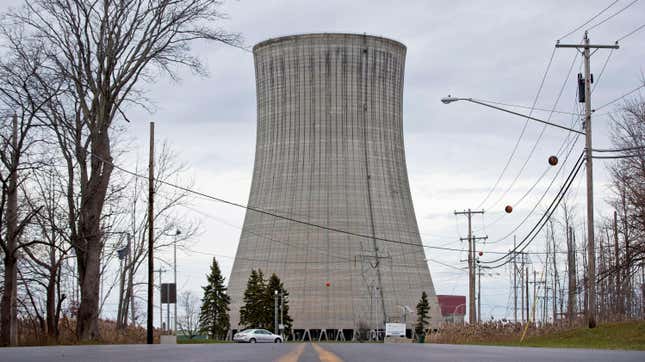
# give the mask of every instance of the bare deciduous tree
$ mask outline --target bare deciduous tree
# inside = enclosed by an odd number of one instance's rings
[[[29,152],[38,140],[34,135],[33,129],[37,126],[39,114],[47,100],[42,91],[42,79],[40,74],[44,55],[38,41],[23,42],[21,29],[10,29],[0,26],[0,36],[9,49],[0,65],[0,130],[0,245],[4,258],[4,275],[2,299],[0,303],[0,345],[15,345],[17,336],[16,324],[17,290],[17,277],[18,251],[21,247],[19,240],[22,232],[27,224],[39,209],[35,208],[21,212],[18,202],[19,187],[26,179],[30,167]]]
[[[199,299],[189,291],[184,291],[179,298],[179,302],[182,309],[182,313],[177,320],[178,330],[182,332],[186,336],[191,339],[199,334],[200,327],[199,324]]]
[[[167,249],[177,243],[178,248],[183,248],[185,241],[195,236],[199,228],[199,224],[191,220],[176,210],[182,206],[186,206],[190,201],[190,195],[185,191],[165,186],[163,182],[178,182],[177,176],[187,170],[187,165],[177,161],[176,155],[168,144],[164,142],[156,157],[154,193],[157,197],[155,204],[154,223],[156,231],[154,240],[155,250]],[[121,328],[126,327],[129,311],[131,324],[135,324],[135,312],[133,306],[133,302],[136,292],[134,286],[138,283],[134,280],[137,273],[148,257],[147,237],[148,223],[148,215],[146,211],[146,195],[140,191],[145,189],[147,181],[137,177],[133,177],[128,181],[127,197],[123,222],[119,229],[128,230],[130,237],[129,255],[123,266],[123,283],[119,292],[121,296],[117,314],[117,325]]]
[[[78,208],[70,202],[69,221],[72,245],[76,252],[81,290],[81,301],[78,314],[77,333],[81,340],[98,339],[99,290],[103,236],[101,226],[101,218],[113,168],[110,132],[114,121],[120,118],[127,119],[124,108],[128,103],[141,101],[141,81],[152,81],[160,70],[174,78],[173,66],[186,66],[198,72],[204,72],[199,60],[191,55],[189,46],[194,40],[205,39],[235,45],[239,42],[239,36],[214,27],[224,16],[219,11],[220,2],[213,0],[32,0],[27,2],[23,11],[9,13],[9,18],[16,23],[23,24],[31,36],[42,41],[51,67],[60,78],[68,81],[67,100],[58,103],[72,110],[65,119],[60,118],[55,126],[69,166],[70,185],[78,183],[80,199]]]

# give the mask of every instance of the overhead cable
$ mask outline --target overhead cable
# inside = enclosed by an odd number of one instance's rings
[[[619,2],[619,0],[615,0],[606,7],[597,13],[592,17],[582,24],[559,38],[557,40],[561,40],[576,32],[594,20],[618,2]]]

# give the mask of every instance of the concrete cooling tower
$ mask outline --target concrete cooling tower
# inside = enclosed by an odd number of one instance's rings
[[[429,297],[433,327],[441,321],[441,314],[416,222],[407,175],[402,126],[402,98],[406,47],[399,42],[380,37],[349,34],[307,34],[270,39],[254,46],[257,101],[257,137],[254,169],[248,206],[285,218],[247,210],[229,284],[232,329],[239,328],[239,313],[247,280],[252,269],[261,269],[267,278],[274,272],[280,277],[289,293],[289,306],[296,338],[352,338],[359,325],[382,331],[385,322],[406,322],[409,330],[416,320],[415,308],[424,290]]]

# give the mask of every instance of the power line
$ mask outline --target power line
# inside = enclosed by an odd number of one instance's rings
[[[510,184],[502,194],[490,207],[491,209],[498,205],[500,201],[504,198],[513,187],[522,174],[531,158],[532,157],[546,130],[547,126],[544,125],[538,137],[534,143],[529,153],[517,174]],[[551,110],[555,110],[563,94],[570,77],[572,71],[577,60],[578,54],[576,53],[563,83],[553,106]],[[553,114],[553,111],[548,116],[547,121],[550,121]]]
[[[425,259],[428,261],[433,262],[438,264],[441,265],[457,270],[461,272],[468,272],[467,270],[456,267],[452,265],[441,262],[440,261],[428,258]]]
[[[520,143],[525,133],[529,123],[529,119],[527,118],[520,134],[516,142],[512,151],[507,160],[505,165],[502,170],[499,176],[493,186],[489,191],[485,198],[480,202],[476,209],[480,209],[485,202],[489,199],[492,194],[496,189],[507,170],[510,164],[516,153]],[[536,106],[540,95],[554,59],[555,53],[555,48],[549,59],[548,63],[532,105],[532,108]],[[531,110],[529,113],[529,117],[531,116],[533,111]]]
[[[603,65],[594,85],[591,91],[593,93],[597,87],[602,76],[611,57],[615,49],[611,49]]]
[[[594,25],[587,29],[585,30],[589,31],[603,24],[621,13],[639,1],[640,0],[633,0],[633,1],[613,14],[609,16],[600,22]]]
[[[617,43],[632,35],[641,30],[644,28],[645,28],[645,24],[643,24],[632,31],[623,36],[617,40],[616,39],[616,43]]]
[[[571,147],[569,152],[566,156],[561,167],[558,170],[545,191],[524,219],[511,231],[501,238],[491,242],[491,243],[495,243],[500,242],[508,238],[516,232],[533,214],[539,205],[546,196],[549,191],[553,185],[563,169],[575,145],[575,142]],[[580,157],[576,163],[577,164],[580,159]]]
[[[614,5],[620,0],[615,0],[617,1],[614,1],[606,7],[597,13],[592,17],[582,24],[564,35],[559,38],[559,40],[561,40],[581,29],[595,19]]]
[[[641,155],[635,154],[631,155],[627,155],[615,156],[592,156],[592,158],[597,159],[623,159],[637,157],[641,157]]]
[[[215,196],[211,195],[182,186],[165,181],[157,179],[156,182],[218,202],[277,218],[296,223],[333,232],[341,233],[347,235],[390,243],[433,249],[448,251],[455,251],[462,252],[466,249],[451,248],[447,247],[433,246],[425,244],[421,244],[367,235],[353,232],[297,219],[290,217],[273,213],[268,211],[231,201]],[[147,179],[149,177],[126,169],[104,159],[96,155],[91,155],[96,158],[118,170],[136,177]],[[504,254],[504,252],[489,252],[496,254]]]
[[[579,136],[576,133],[575,138],[570,140],[570,136],[574,133],[570,131],[565,138],[555,154],[559,157],[567,147],[571,146],[564,159],[561,165],[561,169],[565,165],[574,147],[578,140]],[[513,203],[513,207],[517,207],[524,200],[549,172],[553,167],[549,165],[532,186],[528,189],[520,199]],[[496,224],[507,216],[509,214],[503,213],[503,214],[490,223],[484,225],[483,229]],[[576,117],[572,117],[571,123],[569,128],[572,128],[578,120]],[[576,92],[576,96],[574,102],[574,108],[578,107],[577,96],[577,89]],[[554,177],[554,179],[551,184],[555,181],[560,172],[558,171]],[[570,112],[573,116],[579,116],[579,113]],[[491,241],[488,243],[496,243],[500,241]],[[529,213],[532,215],[535,208]],[[538,203],[542,200],[545,194],[540,199]]]
[[[608,152],[612,153],[615,152],[624,152],[629,151],[640,150],[645,149],[645,146],[635,146],[637,147],[633,147],[618,149],[592,149],[593,152],[599,152],[603,153]]]
[[[570,173],[556,196],[540,219],[524,238],[510,251],[505,255],[508,256],[516,252],[521,247],[520,252],[524,251],[531,243],[539,233],[566,194],[573,181],[584,163],[584,152],[582,152],[576,163],[576,164]],[[481,261],[481,263],[488,264],[492,264],[504,259],[506,257],[502,257],[488,261]],[[497,268],[507,264],[512,260],[508,259],[505,263],[491,268]]]
[[[641,85],[624,94],[617,98],[613,100],[598,107],[593,110],[594,112],[601,109],[606,107],[630,95],[642,88],[645,87],[645,83]]]

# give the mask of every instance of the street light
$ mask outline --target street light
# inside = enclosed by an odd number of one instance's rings
[[[467,98],[453,97],[449,95],[441,99],[441,103],[448,104],[458,101],[466,101],[478,104],[501,111],[519,116],[552,126],[583,135],[585,135],[585,133],[579,130],[574,129],[553,123],[536,118],[496,106],[476,100],[472,98]]]

